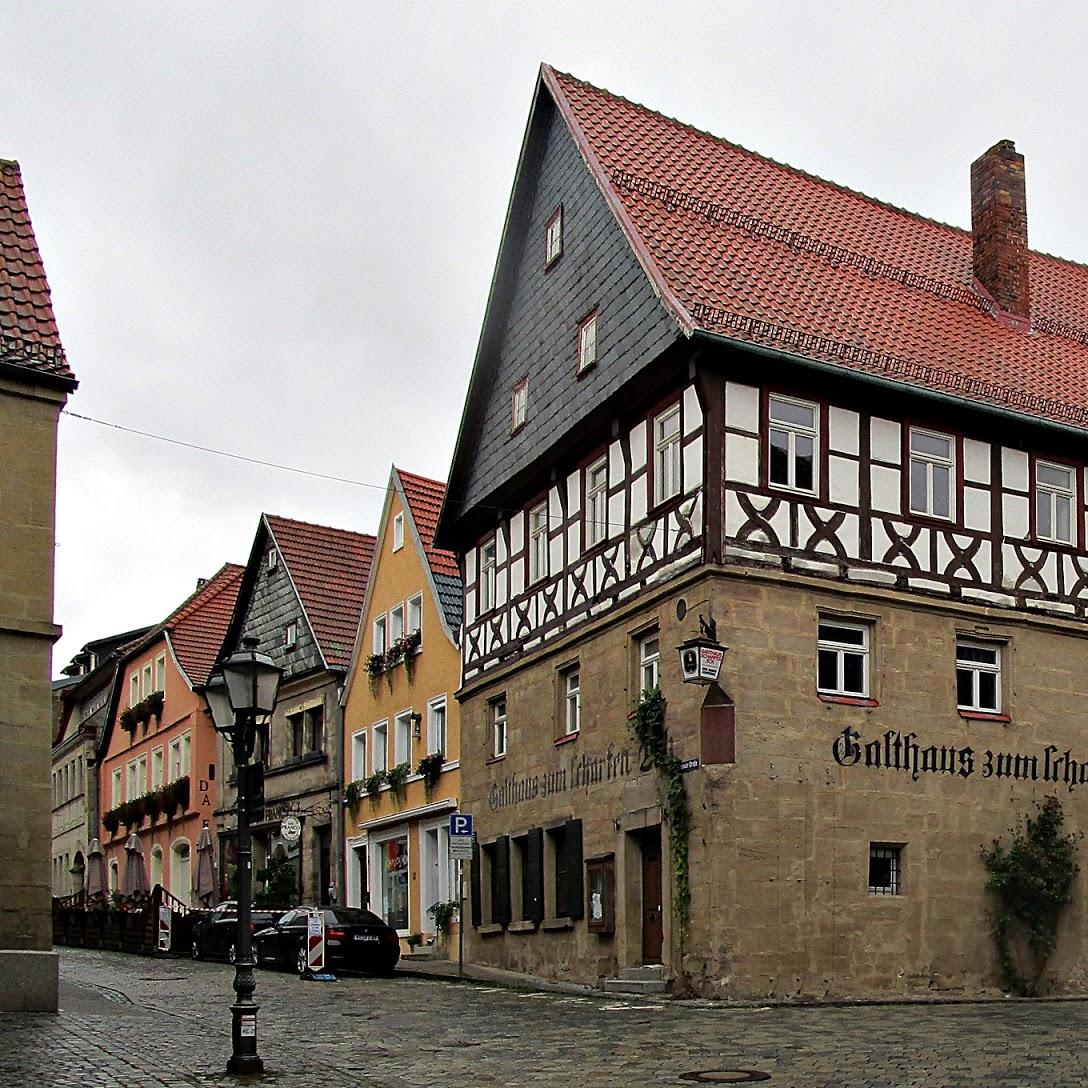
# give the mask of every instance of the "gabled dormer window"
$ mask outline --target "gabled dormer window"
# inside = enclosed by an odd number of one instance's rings
[[[581,374],[588,370],[596,364],[597,358],[598,324],[599,314],[596,310],[579,324],[578,349],[578,362],[577,373]]]
[[[527,417],[528,378],[526,377],[514,385],[512,392],[512,410],[511,429],[512,433],[520,429],[525,424]]]
[[[392,543],[392,550],[397,551],[404,547],[404,517],[403,513],[397,513],[393,520]]]
[[[546,227],[545,248],[545,267],[550,265],[561,256],[563,248],[563,209],[561,204],[549,219]]]

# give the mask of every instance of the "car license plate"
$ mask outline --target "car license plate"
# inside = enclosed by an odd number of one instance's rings
[[[380,939],[377,935],[359,934],[355,934],[354,939],[358,941],[378,942]]]

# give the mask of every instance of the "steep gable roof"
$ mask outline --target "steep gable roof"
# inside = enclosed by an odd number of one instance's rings
[[[18,163],[0,159],[0,368],[9,375],[49,383],[68,390],[76,388],[75,377],[68,365],[53,312],[49,288],[30,218]]]
[[[350,662],[374,552],[375,538],[371,535],[316,525],[267,514],[263,518],[286,566],[327,667],[346,669]]]
[[[460,571],[455,555],[450,551],[436,547],[434,543],[435,532],[446,491],[445,484],[409,473],[394,466],[395,479],[399,479],[405,500],[413,521],[434,582],[440,604],[450,629],[455,637],[461,624],[463,604]]]
[[[204,686],[218,656],[235,604],[244,568],[239,565],[227,563],[203,585],[165,621],[164,627],[168,633],[175,658],[194,688]]]
[[[704,332],[817,360],[1079,427],[1088,424],[1088,267],[1037,253],[1030,254],[1032,327],[1029,334],[996,319],[995,305],[973,283],[970,233],[920,217],[768,159],[544,66],[541,76],[649,273],[687,333]]]

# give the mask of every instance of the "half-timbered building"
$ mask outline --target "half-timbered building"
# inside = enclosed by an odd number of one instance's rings
[[[460,555],[464,574],[462,790],[479,836],[468,956],[481,963],[614,986],[670,983],[731,996],[979,990],[999,985],[980,848],[1057,793],[1072,824],[1084,826],[1088,757],[1079,711],[1088,685],[1088,452],[1088,268],[1028,250],[1023,157],[1002,140],[971,166],[972,230],[936,223],[755,154],[543,66],[530,114],[437,538]],[[628,718],[650,690],[663,693],[670,750],[681,762],[691,827],[680,846],[664,780],[641,749]],[[728,648],[717,684],[684,685],[676,647],[699,632],[702,618]],[[1053,985],[1075,989],[1086,977],[1082,878],[1051,967]]]

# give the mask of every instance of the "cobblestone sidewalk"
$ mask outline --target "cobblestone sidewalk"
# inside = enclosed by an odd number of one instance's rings
[[[524,1085],[623,1087],[690,1084],[680,1074],[704,1071],[753,1070],[769,1075],[768,1088],[1080,1088],[1088,1082],[1083,1054],[1088,1005],[1080,1001],[975,1005],[738,1008],[702,1002],[660,1002],[592,994],[549,993],[431,978],[345,979],[335,983],[305,983],[287,974],[258,973],[260,1051],[269,1072],[259,1082],[277,1088],[360,1085],[376,1088],[458,1088]],[[133,957],[115,953],[62,949],[62,1009],[59,1016],[0,1015],[0,1088],[87,1088],[235,1085],[241,1082],[226,1075],[232,971],[225,965]]]

